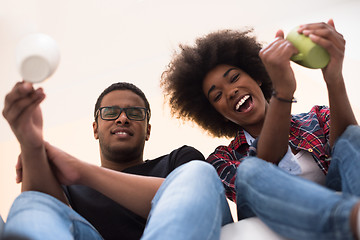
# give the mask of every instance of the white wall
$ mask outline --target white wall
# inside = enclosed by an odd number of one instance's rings
[[[184,0],[180,1],[160,0],[90,0],[65,0],[61,1],[47,0],[0,0],[0,108],[3,109],[3,99],[15,83],[21,80],[16,70],[14,54],[16,43],[28,33],[41,32],[51,35],[58,43],[61,50],[61,62],[54,76],[40,85],[46,90],[47,98],[42,105],[44,118],[46,140],[84,160],[98,164],[98,146],[92,135],[92,112],[96,99],[102,90],[113,82],[122,81],[132,82],[144,90],[152,106],[152,134],[145,150],[145,158],[152,158],[168,152],[172,149],[185,144],[197,147],[206,157],[218,144],[228,144],[228,140],[211,138],[191,124],[183,124],[169,115],[169,109],[164,105],[159,84],[160,75],[169,61],[172,53],[179,43],[192,43],[196,37],[221,28],[240,28],[244,26],[252,26],[261,41],[267,42],[271,41],[276,31],[280,28],[286,31],[299,24],[311,22],[324,21],[333,18],[338,29],[345,37],[347,44],[344,72],[349,96],[359,117],[360,97],[357,92],[359,79],[357,70],[360,65],[360,30],[358,26],[360,22],[360,2],[356,0],[282,1],[262,1],[256,0],[243,2],[234,0],[217,1],[213,0]],[[18,145],[5,120],[0,116],[0,213],[5,219],[11,203],[20,191],[20,186],[15,184],[15,175],[14,168],[19,152]],[[294,112],[307,111],[313,104],[327,104],[326,91],[319,70],[309,70],[294,65],[298,81],[297,97],[299,102],[294,105]]]

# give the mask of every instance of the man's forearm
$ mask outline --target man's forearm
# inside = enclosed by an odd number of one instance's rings
[[[151,208],[151,202],[158,189],[164,180],[163,178],[151,177],[137,175],[124,173],[84,163],[81,168],[81,176],[79,184],[85,185],[98,191],[112,199],[124,207],[141,216],[147,218]]]
[[[22,191],[37,191],[45,193],[50,195],[58,199],[68,205],[66,198],[62,189],[59,183],[54,175],[50,165],[47,159],[44,145],[38,148],[31,149],[21,146],[22,170]]]

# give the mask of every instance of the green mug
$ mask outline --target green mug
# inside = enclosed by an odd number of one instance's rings
[[[328,53],[324,48],[319,45],[315,43],[307,36],[298,33],[297,31],[299,27],[295,27],[290,31],[286,37],[286,40],[290,41],[294,46],[298,49],[299,53],[292,56],[291,59],[294,62],[308,68],[317,69],[326,67],[330,59],[330,55]]]

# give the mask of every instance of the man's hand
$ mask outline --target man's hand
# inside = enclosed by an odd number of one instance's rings
[[[56,177],[61,184],[65,185],[80,184],[80,168],[87,164],[81,161],[67,153],[53,146],[49,143],[45,141],[45,145],[48,161],[50,162],[53,171]],[[18,161],[15,167],[16,171],[16,183],[22,183],[22,158],[20,153]]]
[[[4,117],[8,122],[12,130],[20,143],[22,148],[24,147],[37,148],[43,146],[43,129],[42,114],[39,105],[45,98],[45,94],[41,88],[35,90],[32,85],[32,84],[24,82],[18,82],[11,91],[11,92],[6,95],[5,100],[3,112],[2,112]]]
[[[46,142],[45,146],[48,159],[53,168],[53,171],[59,182],[64,185],[81,184],[81,169],[88,164],[84,162],[61,150],[57,148]]]

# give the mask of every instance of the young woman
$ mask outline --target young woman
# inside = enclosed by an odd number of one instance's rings
[[[327,66],[322,70],[328,91],[331,114],[329,108],[324,106],[315,106],[307,113],[291,115],[291,105],[296,101],[293,95],[296,89],[296,80],[290,65],[290,57],[297,53],[297,49],[289,42],[284,39],[284,34],[281,30],[277,32],[275,40],[263,48],[250,31],[239,31],[225,30],[211,33],[197,40],[194,46],[181,46],[181,51],[176,55],[163,75],[161,83],[173,113],[184,119],[193,121],[214,136],[234,138],[228,146],[219,146],[207,159],[216,169],[225,187],[227,196],[237,203],[239,220],[256,215],[275,231],[286,238],[295,239],[359,239],[360,223],[360,176],[357,171],[360,167],[360,131],[353,113],[347,96],[342,72],[345,44],[343,36],[336,31],[333,20],[327,22],[301,25],[298,32],[310,37],[312,41],[324,47],[329,53],[331,58]],[[335,191],[342,191],[341,195]]]

